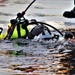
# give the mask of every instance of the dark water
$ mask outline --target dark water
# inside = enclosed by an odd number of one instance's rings
[[[65,41],[66,42],[61,41],[63,42],[48,41],[42,42],[35,42],[23,39],[20,40],[18,39],[14,40],[10,43],[7,43],[3,41],[0,41],[1,45],[0,43],[0,75],[75,75],[75,43],[69,43]],[[70,26],[74,26],[75,24],[75,23],[74,19],[67,19],[62,16],[63,12],[66,10],[71,10],[73,7],[73,0],[36,0],[36,1],[28,10],[25,15],[25,19],[26,18],[30,20],[31,19],[35,19],[41,21],[46,21],[59,26],[60,27]],[[3,28],[4,28],[4,32],[6,31],[7,25],[12,18],[16,18],[16,14],[19,12],[22,12],[28,6],[31,1],[32,0],[0,0],[0,23]],[[66,26],[63,26],[64,25]]]

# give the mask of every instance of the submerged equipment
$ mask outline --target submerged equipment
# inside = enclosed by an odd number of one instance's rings
[[[63,35],[58,29],[51,25],[46,23],[37,21],[35,20],[30,20],[32,21],[28,24],[31,25],[36,25],[28,34],[28,38],[31,39],[32,39],[36,36],[40,35],[40,34],[44,35],[40,38],[47,39],[51,39],[55,38],[58,39],[59,37],[59,35],[54,34],[53,36],[52,33],[50,29],[51,28],[58,32],[62,37]],[[49,29],[49,27],[50,27],[50,28]]]

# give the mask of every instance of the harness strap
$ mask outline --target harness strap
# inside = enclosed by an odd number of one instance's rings
[[[21,36],[20,29],[20,24],[18,24],[17,27],[18,38],[22,37]]]

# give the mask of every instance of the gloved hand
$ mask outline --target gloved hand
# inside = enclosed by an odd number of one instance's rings
[[[22,18],[24,16],[25,12],[23,11],[21,14],[20,11],[17,15],[18,18]]]
[[[19,18],[23,17],[22,13],[18,13],[17,16]]]

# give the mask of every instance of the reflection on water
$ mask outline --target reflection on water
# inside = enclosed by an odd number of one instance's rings
[[[38,42],[27,41],[24,40],[26,39],[21,39],[17,40],[13,40],[13,43],[9,43],[6,45],[3,41],[2,44],[0,46],[1,50],[0,48],[0,73],[3,73],[4,75],[4,69],[6,73],[13,73],[12,74],[13,75],[74,75],[75,73],[75,54],[74,56],[75,52],[75,44],[70,43],[65,45],[66,44],[62,43],[57,42],[57,45],[54,41],[54,43],[48,42],[47,41],[38,43]],[[25,41],[24,43],[21,42]],[[60,48],[58,47],[61,46]],[[7,74],[9,75],[11,75],[9,74]],[[8,46],[10,47],[7,47]]]
[[[73,66],[74,65],[71,65],[70,61],[72,60],[68,60],[71,58],[69,57],[71,56],[67,55],[62,58],[60,59],[62,60],[60,60],[63,68],[58,71],[62,71],[60,72],[64,73],[64,75],[70,75],[71,72],[69,71],[72,70]],[[72,61],[72,63],[73,63],[73,62]]]
[[[70,59],[69,57],[71,66],[72,67],[70,71],[69,70],[70,75],[74,75],[75,73],[75,51],[72,51],[70,55]]]
[[[75,73],[75,48],[72,47],[71,49],[73,49],[73,51],[61,58],[60,57],[60,61],[64,69],[65,70],[61,69],[61,71],[64,72],[64,75],[74,75]]]
[[[74,57],[72,57],[73,54],[72,55],[68,55],[63,58],[61,58],[61,63],[62,63],[64,69],[61,69],[62,72],[64,73],[64,75],[74,75],[75,74],[75,60],[73,60],[74,59]],[[71,56],[71,57],[70,57]]]

